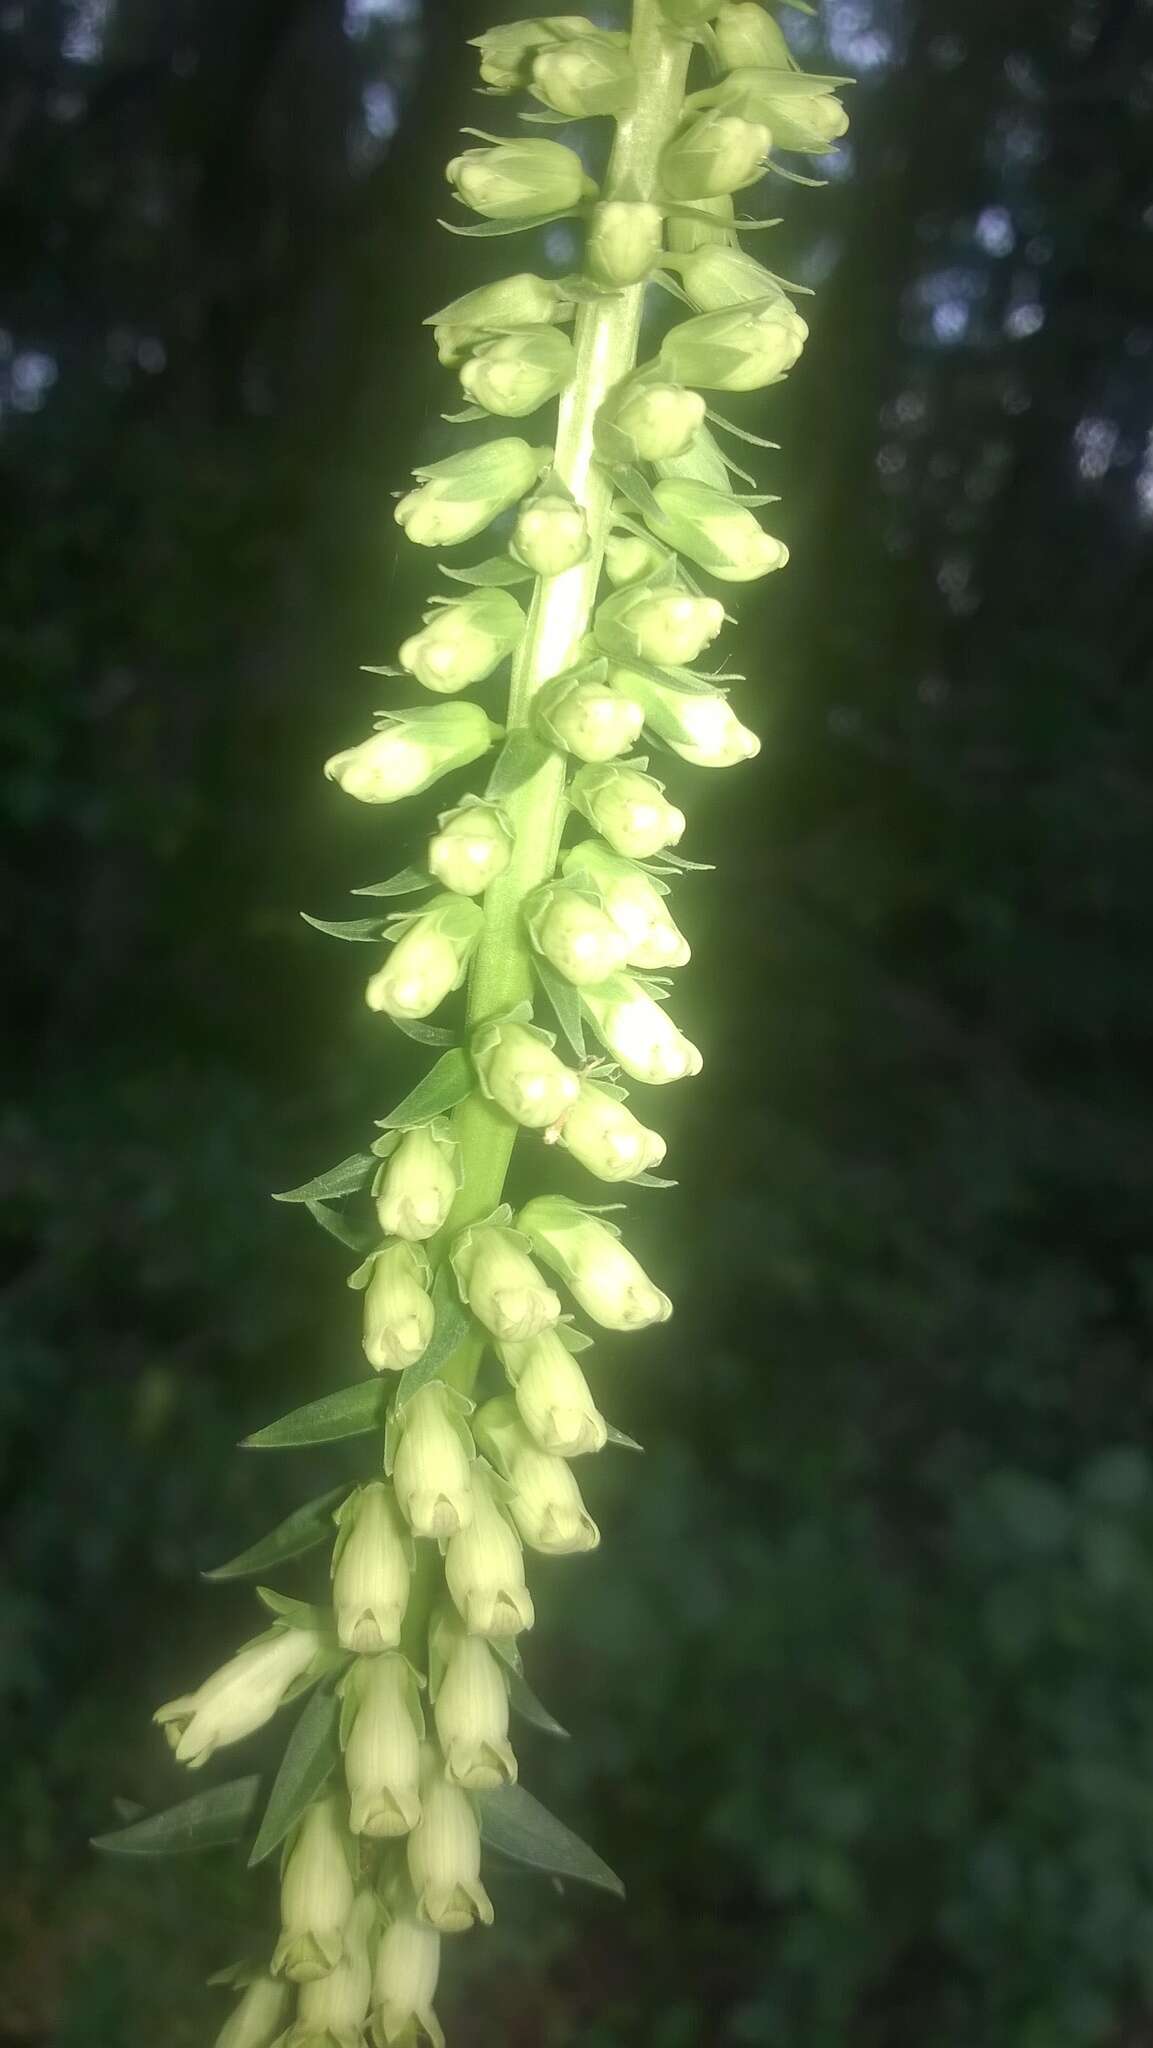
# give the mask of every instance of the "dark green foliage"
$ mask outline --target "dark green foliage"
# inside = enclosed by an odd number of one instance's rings
[[[1153,1399],[1149,1038],[1153,1035],[1148,380],[1153,315],[1143,12],[1134,0],[877,3],[854,56],[845,8],[827,9],[833,68],[854,71],[852,176],[819,196],[780,187],[787,225],[757,242],[766,263],[821,283],[809,349],[783,392],[732,410],[783,444],[764,464],[795,567],[742,600],[735,660],[765,752],[746,774],[692,778],[685,852],[719,871],[673,879],[697,962],[676,1009],[707,1069],[660,1112],[679,1189],[636,1210],[637,1251],[678,1300],[667,1330],[591,1354],[596,1397],[648,1450],[581,1469],[605,1542],[595,1558],[539,1564],[527,1670],[574,1740],[525,1739],[525,1778],[621,1871],[628,1906],[501,1873],[494,1933],[457,1946],[442,2012],[459,2048],[1140,2048],[1153,2027]],[[267,1196],[358,1145],[431,1067],[427,1049],[400,1058],[360,1000],[367,952],[315,944],[296,907],[342,901],[348,878],[421,862],[407,826],[329,799],[318,766],[393,686],[358,669],[391,658],[427,595],[427,569],[393,544],[388,490],[449,448],[423,315],[491,273],[487,246],[426,235],[472,75],[461,40],[502,10],[381,14],[287,1],[118,8],[85,59],[82,7],[39,0],[1,25],[6,455],[17,507],[2,553],[8,1043],[3,1133],[4,1749],[0,1970],[10,2048],[195,2048],[221,2021],[202,1980],[272,1934],[240,1847],[144,1866],[90,1854],[123,1796],[150,1812],[280,1762],[287,1723],[179,1781],[150,1710],[193,1685],[254,1631],[249,1589],[196,1581],[314,1496],[375,1471],[370,1439],[253,1460],[236,1439],[361,1377],[356,1298],[341,1285],[348,1257]],[[362,121],[366,85],[395,91],[401,122],[387,152]],[[285,1567],[284,1587],[307,1598],[328,1569],[321,1550]],[[468,1071],[449,1053],[436,1107]]]

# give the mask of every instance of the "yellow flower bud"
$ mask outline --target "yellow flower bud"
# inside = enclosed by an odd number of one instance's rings
[[[273,1973],[303,1985],[329,1975],[343,1956],[345,1931],[355,1896],[352,1868],[352,1847],[345,1822],[343,1798],[333,1794],[314,1801],[306,1810],[291,1837],[282,1868],[280,1898],[281,1934],[271,1963]]]
[[[284,2030],[291,1996],[288,1985],[265,1974],[254,1978],[246,1985],[216,2039],[214,2048],[272,2048]]]
[[[579,157],[565,145],[537,138],[521,138],[491,147],[466,150],[448,163],[446,175],[461,201],[487,218],[498,220],[527,219],[573,210],[596,188],[585,174]]]
[[[584,894],[561,885],[550,884],[535,892],[524,904],[524,915],[535,948],[568,980],[578,986],[597,983],[625,964],[628,948],[622,934],[605,911]]]
[[[628,964],[653,972],[687,964],[690,957],[690,947],[667,909],[667,894],[638,866],[615,855],[599,841],[586,839],[568,851],[562,860],[563,871],[577,881],[587,881],[597,889],[602,905],[628,941]]]
[[[654,1085],[666,1084],[699,1073],[703,1062],[699,1050],[679,1032],[663,1008],[630,976],[620,975],[585,993],[585,1006],[602,1041],[627,1074],[634,1079]]]
[[[397,1500],[414,1536],[445,1539],[467,1525],[473,1513],[470,1474],[472,1443],[449,1388],[432,1382],[411,1396],[396,1422],[399,1434],[392,1474]]]
[[[451,892],[433,899],[428,908],[406,924],[387,963],[370,978],[365,993],[368,1008],[401,1019],[422,1019],[430,1015],[448,995],[464,982],[471,956],[483,929],[483,914],[477,905]]]
[[[574,119],[618,112],[630,104],[635,90],[635,76],[627,52],[601,34],[550,44],[539,51],[533,60],[531,89],[535,97],[548,108]]]
[[[469,1526],[449,1540],[445,1556],[445,1576],[450,1596],[469,1634],[504,1640],[534,1626],[534,1607],[525,1581],[522,1545],[513,1527],[493,1496],[492,1483],[479,1465],[474,1478],[474,1516]]]
[[[687,390],[682,384],[645,377],[625,384],[607,398],[598,413],[595,430],[599,454],[608,462],[661,461],[685,453],[693,444],[704,423],[707,406],[698,392]]]
[[[725,767],[754,757],[760,750],[760,739],[740,723],[722,692],[678,687],[674,682],[662,683],[650,676],[624,668],[619,673],[620,686],[633,692],[644,708],[647,723],[653,731],[682,758],[699,767]]]
[[[544,1554],[563,1555],[591,1550],[599,1545],[599,1531],[585,1509],[578,1485],[566,1460],[542,1451],[532,1440],[512,1401],[502,1398],[485,1404],[477,1416],[478,1437],[505,1475],[511,1488],[508,1509],[525,1543]]]
[[[657,506],[647,521],[659,538],[686,555],[723,581],[747,581],[783,567],[788,559],[788,547],[763,531],[752,513],[722,490],[684,478],[661,479],[653,488]]]
[[[543,578],[563,573],[583,560],[588,552],[588,533],[584,511],[560,491],[542,490],[523,502],[517,517],[509,550],[516,559]]]
[[[742,301],[690,319],[669,331],[663,342],[658,360],[671,376],[707,389],[735,391],[758,389],[780,380],[796,363],[809,333],[806,323],[783,292],[756,302]]]
[[[659,783],[640,771],[614,765],[583,767],[574,778],[569,792],[571,801],[595,827],[615,852],[641,861],[679,842],[686,823],[683,813],[667,802]]]
[[[778,23],[757,0],[727,0],[717,9],[713,26],[725,67],[729,71],[746,66],[786,70],[792,69],[793,60],[786,40]]]
[[[392,1838],[409,1833],[420,1813],[419,1785],[421,1720],[412,1671],[400,1655],[385,1654],[358,1657],[341,1684],[343,1703],[341,1727],[345,1775],[350,1801],[351,1832],[373,1838]]]
[[[332,1971],[321,1978],[303,1981],[298,1997],[298,2018],[284,2039],[283,2048],[359,2048],[371,1998],[372,1980],[370,1945],[376,1929],[378,1910],[373,1892],[364,1889],[356,1898],[343,1931],[343,1953]]]
[[[445,2048],[445,2038],[432,2008],[439,1974],[441,1936],[438,1931],[406,1911],[390,1922],[378,1945],[375,1964],[371,2032],[374,2048],[417,2048],[418,2042],[427,2042],[429,2048]]]
[[[514,837],[496,806],[474,800],[466,801],[454,811],[442,814],[439,821],[440,829],[429,845],[428,868],[446,888],[468,896],[476,896],[508,868]]]
[[[434,1310],[426,1284],[428,1273],[427,1259],[417,1246],[404,1242],[388,1246],[375,1257],[364,1298],[363,1349],[373,1369],[402,1371],[419,1360],[431,1340],[434,1324]]]
[[[545,686],[534,701],[534,722],[547,740],[585,762],[602,763],[629,751],[644,725],[642,708],[600,676],[562,675]]]
[[[517,1410],[532,1439],[543,1450],[567,1458],[598,1452],[607,1442],[607,1427],[594,1401],[583,1372],[557,1331],[552,1329],[525,1343],[498,1345],[499,1357],[514,1388]]]
[[[410,1545],[391,1490],[378,1480],[359,1488],[337,1513],[338,1535],[332,1558],[333,1599],[338,1640],[343,1648],[367,1656],[398,1647],[401,1627],[408,1600],[411,1572]]]
[[[473,1037],[473,1060],[482,1091],[525,1128],[544,1129],[553,1124],[577,1095],[579,1083],[576,1075],[554,1053],[550,1037],[527,1025],[507,1022],[482,1027]]]
[[[562,1197],[546,1197],[533,1199],[520,1213],[519,1224],[530,1237],[538,1254],[562,1276],[582,1308],[604,1327],[623,1331],[639,1329],[668,1319],[673,1310],[669,1298],[651,1282],[634,1256],[624,1245],[615,1226]]]
[[[408,1840],[407,1855],[409,1873],[420,1916],[441,1933],[463,1932],[479,1921],[486,1926],[492,1924],[493,1908],[480,1878],[481,1852],[479,1829],[473,1804],[467,1793],[448,1781],[438,1756],[429,1744],[424,1753],[421,1785],[422,1815]]]
[[[322,1648],[316,1631],[278,1626],[247,1645],[199,1686],[197,1691],[160,1707],[152,1717],[163,1729],[177,1760],[195,1770],[208,1761],[217,1748],[240,1740],[267,1722]]]
[[[767,126],[710,108],[693,116],[661,152],[660,174],[663,191],[671,199],[686,201],[729,194],[756,182],[763,173],[773,138]]]
[[[431,1238],[446,1222],[457,1191],[456,1157],[458,1148],[446,1119],[436,1119],[431,1123],[404,1132],[382,1171],[381,1182],[376,1198],[376,1214],[383,1234],[416,1242]]]
[[[474,1315],[493,1336],[502,1341],[529,1338],[559,1320],[560,1300],[545,1283],[524,1247],[524,1238],[516,1231],[503,1225],[484,1224],[468,1227],[453,1244],[451,1258],[461,1291]]]
[[[524,496],[551,455],[551,450],[534,449],[522,440],[513,437],[491,441],[438,462],[418,467],[414,472],[420,487],[402,496],[395,509],[396,520],[415,544],[432,547],[457,545],[481,532],[498,514]]]
[[[718,600],[696,596],[678,585],[667,584],[619,591],[602,602],[594,618],[594,631],[598,644],[618,660],[638,659],[660,666],[686,666],[695,661],[718,635],[724,625],[724,607]],[[632,687],[633,678],[624,670],[613,675],[613,685],[645,706],[645,701]]]
[[[435,1695],[435,1725],[449,1783],[477,1793],[517,1781],[517,1762],[508,1741],[509,1709],[508,1691],[500,1663],[486,1641],[449,1624],[440,1631],[447,1661]]]
[[[645,1128],[620,1099],[588,1080],[582,1080],[580,1095],[559,1126],[559,1141],[587,1170],[602,1180],[616,1182],[630,1179],[661,1164],[667,1147],[659,1134]]]
[[[399,652],[399,663],[433,692],[448,695],[486,678],[519,643],[525,624],[524,613],[510,593],[500,590],[478,590],[458,602],[435,607],[426,612],[424,630],[404,641]]]
[[[527,416],[566,387],[574,373],[575,359],[571,342],[551,328],[533,329],[507,334],[485,343],[461,369],[460,377],[465,396],[495,415],[516,418]]]
[[[325,763],[324,774],[352,798],[371,804],[388,803],[425,790],[442,775],[479,758],[491,749],[496,729],[479,706],[468,703],[457,703],[401,713],[391,718],[368,740],[336,754]]]
[[[585,245],[585,262],[588,273],[601,284],[613,288],[623,288],[640,282],[650,274],[661,252],[663,221],[662,209],[654,204],[640,201],[611,200],[601,202],[593,209]]]

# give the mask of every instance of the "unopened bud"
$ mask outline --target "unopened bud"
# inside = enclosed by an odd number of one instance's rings
[[[623,586],[653,574],[668,563],[668,551],[647,537],[625,533],[609,534],[605,547],[604,569],[607,580],[615,587]]]
[[[474,1517],[468,1527],[449,1540],[445,1556],[445,1578],[452,1600],[469,1634],[501,1641],[533,1627],[534,1607],[525,1582],[522,1543],[507,1516],[494,1498],[491,1480],[478,1465],[475,1483]]]
[[[497,806],[474,800],[464,801],[456,810],[440,815],[438,832],[429,843],[428,864],[431,873],[447,888],[468,896],[476,896],[508,868],[514,838]]]
[[[357,1896],[343,1932],[343,1953],[332,1971],[319,1979],[303,1982],[298,1998],[297,2019],[284,2038],[282,2048],[360,2048],[371,1997],[372,1971],[370,1953],[379,1914],[373,1892],[366,1889]]]
[[[508,1740],[509,1712],[508,1690],[499,1661],[485,1640],[465,1633],[459,1624],[445,1619],[438,1624],[438,1639],[445,1666],[435,1694],[435,1723],[448,1781],[468,1791],[483,1792],[517,1780],[517,1763]]]
[[[309,1804],[292,1836],[282,1869],[280,1897],[281,1933],[272,1961],[272,1972],[302,1985],[326,1977],[339,1962],[344,1951],[344,1935],[355,1894],[352,1872],[352,1846],[343,1817],[344,1799],[333,1794]]]
[[[602,763],[629,751],[639,736],[643,723],[643,712],[638,704],[598,675],[564,675],[547,684],[534,700],[533,717],[538,729],[552,743],[585,762]]]
[[[477,590],[460,600],[428,611],[424,629],[403,642],[399,652],[399,663],[431,691],[448,696],[486,678],[519,643],[525,626],[524,612],[509,592],[500,590]]]
[[[468,1227],[453,1244],[451,1258],[464,1300],[480,1322],[498,1341],[523,1340],[554,1324],[560,1317],[560,1300],[544,1281],[526,1249],[523,1234],[506,1226],[486,1224]]]
[[[476,1417],[480,1440],[510,1484],[509,1511],[525,1544],[545,1554],[562,1555],[592,1550],[599,1544],[599,1531],[586,1509],[576,1480],[566,1460],[541,1450],[530,1436],[512,1400],[503,1397],[485,1404]]]
[[[567,852],[562,863],[565,874],[580,882],[588,882],[597,889],[602,905],[621,931],[628,944],[628,964],[654,972],[688,963],[690,947],[667,909],[667,893],[637,865],[614,854],[598,840],[584,840]]]
[[[547,1129],[576,1097],[578,1088],[577,1077],[554,1052],[548,1036],[527,1025],[509,1022],[479,1027],[471,1049],[482,1091],[520,1125],[534,1129]]]
[[[749,66],[789,71],[793,65],[791,52],[779,24],[757,0],[727,0],[715,11],[714,30],[726,70]]]
[[[333,1601],[340,1646],[362,1655],[372,1656],[398,1647],[404,1614],[407,1606],[411,1573],[411,1547],[392,1492],[383,1482],[374,1481],[356,1490],[336,1515],[338,1534],[332,1558]]]
[[[654,487],[656,506],[649,521],[654,531],[674,549],[685,554],[720,580],[738,582],[751,580],[783,567],[789,558],[787,546],[764,531],[751,512],[722,490],[685,479],[661,479]]]
[[[677,265],[683,287],[693,306],[703,313],[718,311],[732,306],[787,298],[780,285],[756,259],[741,249],[717,244],[703,246],[678,259]],[[767,19],[757,0],[752,0],[756,13]]]
[[[392,717],[371,738],[328,759],[323,772],[348,795],[369,804],[389,803],[423,791],[444,775],[479,758],[490,750],[497,730],[478,705],[462,702],[404,712]]]
[[[266,1723],[322,1648],[316,1631],[279,1625],[251,1642],[201,1684],[197,1691],[161,1706],[152,1717],[162,1728],[177,1760],[196,1770],[208,1761],[217,1748],[236,1742]]]
[[[463,1932],[478,1921],[491,1926],[494,1911],[480,1878],[481,1850],[479,1827],[470,1795],[448,1781],[440,1761],[431,1745],[426,1745],[422,1767],[420,1820],[408,1839],[407,1856],[409,1874],[420,1916],[442,1933]]]
[[[621,1241],[619,1230],[602,1217],[588,1213],[577,1204],[560,1197],[539,1197],[528,1203],[517,1220],[528,1235],[539,1255],[560,1273],[582,1308],[604,1327],[622,1331],[637,1330],[668,1319],[672,1312],[671,1300],[652,1283],[637,1260]]]
[[[699,767],[726,767],[754,757],[760,752],[760,739],[740,723],[726,697],[720,691],[686,688],[626,669],[621,674],[621,685],[634,693],[643,706],[648,727],[682,758]]]
[[[438,1931],[409,1913],[403,1913],[389,1923],[378,1946],[375,1960],[371,2033],[373,2048],[418,2048],[418,2043],[427,2043],[429,2048],[445,2048],[445,2040],[433,2007],[439,1973],[441,1936]]]
[[[350,1799],[350,1824],[353,1834],[390,1839],[410,1832],[420,1813],[419,1783],[421,1720],[414,1677],[405,1659],[395,1653],[358,1657],[341,1683],[342,1704],[341,1735],[344,1751],[344,1771]]]
[[[537,51],[574,40],[585,41],[592,39],[619,48],[627,47],[627,35],[600,29],[588,18],[579,16],[539,16],[490,28],[471,42],[481,52],[480,73],[483,82],[494,92],[511,92],[527,84],[532,60]]]
[[[557,1331],[552,1329],[525,1343],[499,1345],[499,1355],[514,1389],[517,1410],[532,1439],[543,1450],[565,1458],[598,1452],[607,1443],[607,1425],[596,1407],[585,1376]]]
[[[435,1312],[427,1289],[428,1261],[419,1244],[402,1242],[388,1246],[375,1257],[364,1296],[363,1349],[373,1369],[402,1371],[419,1360],[431,1340]]]
[[[634,859],[644,860],[679,842],[686,823],[683,813],[666,801],[660,783],[638,770],[611,764],[603,767],[585,766],[575,775],[569,792],[571,801],[616,852]]]
[[[836,79],[815,77],[800,71],[767,70],[756,65],[733,68],[720,84],[698,97],[698,103],[706,103],[749,122],[762,123],[770,129],[775,148],[820,154],[826,152],[848,130],[848,117],[835,92]]]
[[[446,1539],[469,1523],[473,1510],[470,1474],[472,1442],[452,1392],[444,1385],[432,1383],[414,1393],[398,1416],[399,1437],[392,1474],[397,1500],[415,1537]]]
[[[271,2048],[284,2030],[291,1995],[287,1984],[265,1974],[254,1978],[246,1985],[216,2039],[214,2048]]]
[[[729,391],[757,390],[781,379],[797,361],[809,332],[806,324],[785,295],[779,294],[760,301],[741,303],[695,317],[670,330],[662,343],[659,361],[668,374],[706,389]]]
[[[656,204],[639,201],[612,200],[600,202],[592,211],[585,246],[585,262],[588,273],[600,284],[615,288],[624,288],[642,281],[650,274],[662,250],[663,212]]]
[[[755,183],[762,176],[773,136],[767,126],[710,108],[692,117],[664,148],[660,161],[661,187],[670,199],[686,201],[729,194]]]
[[[466,336],[465,347],[486,336],[553,322],[563,318],[572,308],[560,284],[553,280],[522,272],[478,288],[458,298],[426,319],[425,324],[450,330]]]
[[[692,664],[716,637],[724,625],[724,607],[718,600],[696,596],[676,585],[657,585],[637,591],[626,589],[609,597],[599,607],[594,618],[594,634],[599,645],[616,660],[640,660],[660,666]],[[612,681],[647,709],[644,698],[632,688],[636,678],[626,670]]]
[[[559,1141],[590,1172],[603,1181],[626,1181],[661,1164],[667,1150],[663,1138],[640,1123],[623,1101],[588,1080],[582,1080],[580,1096],[559,1127]]]
[[[447,1220],[457,1191],[457,1146],[446,1118],[404,1131],[382,1170],[376,1200],[376,1215],[385,1236],[420,1242],[434,1236]]]
[[[623,385],[605,401],[597,415],[595,433],[599,452],[606,461],[620,463],[663,460],[687,451],[703,425],[706,411],[704,398],[678,384],[647,379]]]
[[[499,220],[529,219],[573,210],[596,189],[574,151],[559,143],[534,138],[514,140],[491,147],[467,150],[448,163],[446,175],[462,202],[487,218]]]
[[[509,550],[517,560],[540,576],[549,577],[563,573],[583,560],[588,552],[588,532],[584,511],[565,494],[545,488],[539,491],[520,505]]]
[[[531,91],[542,104],[558,113],[577,119],[618,112],[631,103],[635,88],[635,76],[626,50],[598,35],[550,44],[539,50],[533,61]]]
[[[699,1050],[679,1032],[663,1008],[630,976],[618,976],[585,994],[585,1006],[603,1043],[627,1074],[636,1080],[654,1085],[662,1085],[699,1073],[703,1063]]]
[[[399,498],[394,517],[415,544],[432,547],[457,545],[475,536],[530,489],[552,451],[534,449],[521,439],[507,436],[414,470],[421,486]]]
[[[550,883],[533,894],[524,905],[527,926],[534,946],[571,984],[582,986],[597,983],[627,963],[627,942],[606,912],[587,896],[570,887]]]
[[[576,364],[572,345],[568,338],[548,327],[503,335],[483,345],[461,369],[460,379],[465,395],[494,415],[519,418],[530,414],[561,391],[570,381]]]
[[[475,903],[452,893],[434,899],[427,910],[406,925],[387,963],[370,978],[364,995],[369,1008],[400,1019],[424,1019],[465,980],[469,961],[483,929],[483,913]]]

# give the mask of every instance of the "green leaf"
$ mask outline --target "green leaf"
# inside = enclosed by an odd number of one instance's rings
[[[348,1490],[344,1486],[338,1486],[295,1510],[258,1542],[221,1566],[201,1573],[209,1581],[223,1581],[254,1575],[305,1554],[332,1536],[332,1511]]]
[[[583,1029],[581,1000],[578,990],[570,983],[542,956],[534,956],[533,965],[542,987],[549,1000],[560,1028],[577,1058],[582,1060],[587,1056]]]
[[[409,1019],[393,1016],[390,1021],[405,1035],[417,1042],[431,1046],[443,1048],[455,1045],[459,1034],[450,1028],[432,1025],[420,1020]]]
[[[676,1188],[679,1184],[676,1180],[655,1176],[646,1172],[631,1177],[628,1184],[634,1187],[645,1187],[666,1190]]]
[[[152,1857],[187,1853],[232,1843],[242,1836],[256,1806],[261,1782],[259,1776],[250,1776],[207,1789],[168,1809],[119,1830],[92,1838],[92,1847],[118,1855]]]
[[[625,1886],[609,1866],[586,1844],[518,1784],[478,1795],[481,1837],[487,1846],[514,1860],[540,1870],[606,1890],[623,1899]]]
[[[769,440],[739,426],[714,410],[706,408],[706,417],[712,424],[720,426],[741,440],[764,449],[779,450],[781,445]]]
[[[415,1393],[439,1375],[443,1367],[473,1331],[473,1323],[460,1301],[450,1268],[445,1263],[438,1271],[432,1289],[435,1318],[432,1338],[423,1356],[401,1374],[396,1396],[395,1411],[398,1415]]]
[[[630,1436],[611,1425],[606,1425],[607,1441],[614,1446],[631,1450],[643,1454],[643,1446]]]
[[[477,238],[489,238],[530,231],[556,221],[578,217],[578,209],[572,208],[566,210],[512,220],[485,220],[475,224],[461,226],[439,218],[437,225],[458,236]],[[715,227],[715,218],[706,215],[710,219]]]
[[[512,1665],[507,1665],[507,1678],[510,1704],[521,1717],[532,1726],[555,1737],[569,1740],[569,1732],[557,1721],[540,1701],[530,1687],[519,1669]]]
[[[320,1690],[312,1695],[293,1729],[271,1792],[249,1860],[250,1869],[264,1860],[285,1838],[309,1803],[318,1795],[337,1762],[339,1754],[338,1738],[339,1704],[332,1690]]]
[[[308,1182],[292,1189],[274,1194],[271,1199],[284,1203],[308,1203],[325,1199],[336,1200],[359,1191],[370,1179],[378,1162],[371,1153],[359,1153],[348,1157]]]
[[[468,585],[486,587],[510,587],[534,579],[534,572],[511,558],[498,556],[487,559],[468,568],[455,568],[442,563],[440,567],[443,574],[451,579]]]
[[[357,1229],[345,1222],[343,1218],[324,1203],[313,1198],[306,1198],[303,1205],[319,1226],[347,1248],[357,1252],[365,1252],[373,1241],[372,1233]]]
[[[351,890],[351,894],[359,896],[389,896],[413,893],[433,886],[433,877],[425,872],[409,867],[380,883]]]
[[[525,728],[519,728],[509,735],[495,763],[485,794],[491,801],[499,801],[535,776],[555,755],[552,749]]]
[[[325,935],[352,942],[376,942],[380,940],[383,928],[383,920],[379,918],[369,918],[339,921],[327,921],[301,911],[302,920]]]
[[[426,1123],[454,1107],[469,1093],[473,1083],[471,1063],[462,1048],[455,1048],[444,1055],[391,1113],[378,1121],[382,1129],[407,1129]]]
[[[383,1380],[374,1378],[356,1383],[298,1408],[242,1440],[242,1448],[297,1448],[370,1433],[383,1426],[388,1390]]]

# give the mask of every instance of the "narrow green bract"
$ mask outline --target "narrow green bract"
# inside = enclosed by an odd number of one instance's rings
[[[604,1213],[605,1183],[664,1187],[656,1089],[698,1074],[705,1056],[678,1028],[666,973],[690,958],[669,904],[670,881],[692,866],[692,771],[747,764],[760,745],[711,650],[724,625],[726,588],[783,567],[788,550],[756,516],[767,498],[739,491],[712,395],[760,390],[787,375],[809,332],[784,281],[741,247],[735,200],[789,149],[823,152],[846,125],[835,79],[802,75],[774,18],[751,0],[635,0],[629,35],[577,16],[533,17],[478,37],[482,91],[525,94],[529,124],[586,115],[614,124],[605,173],[594,183],[582,149],[530,129],[463,149],[448,166],[457,234],[534,233],[549,219],[577,220],[584,249],[578,273],[553,279],[527,268],[462,293],[429,316],[439,356],[468,399],[456,452],[420,466],[394,512],[410,543],[452,554],[420,620],[396,621],[386,704],[324,767],[337,790],[363,804],[391,804],[466,772],[422,825],[422,862],[359,895],[404,897],[399,911],[319,929],[379,946],[365,998],[379,1021],[441,1051],[358,1153],[286,1194],[358,1255],[363,1383],[313,1403],[249,1439],[267,1449],[366,1436],[379,1446],[373,1463],[213,1576],[295,1559],[332,1527],[331,1600],[317,1607],[261,1589],[274,1624],[157,1715],[178,1760],[194,1768],[309,1694],[271,1794],[213,1809],[205,1839],[256,1834],[257,1861],[281,1846],[279,1936],[273,1951],[222,1973],[241,1994],[217,2048],[444,2042],[433,2006],[443,1939],[492,1922],[484,1848],[615,1891],[616,1875],[520,1787],[509,1708],[561,1734],[524,1680],[517,1641],[535,1622],[524,1548],[551,1558],[598,1544],[572,1465],[626,1439],[603,1419],[594,1345],[573,1314],[616,1333],[654,1330],[674,1306]],[[542,1181],[515,1215],[503,1189],[517,1139]],[[668,328],[649,362],[637,360],[647,290]],[[430,1023],[463,987],[453,1022]]]

